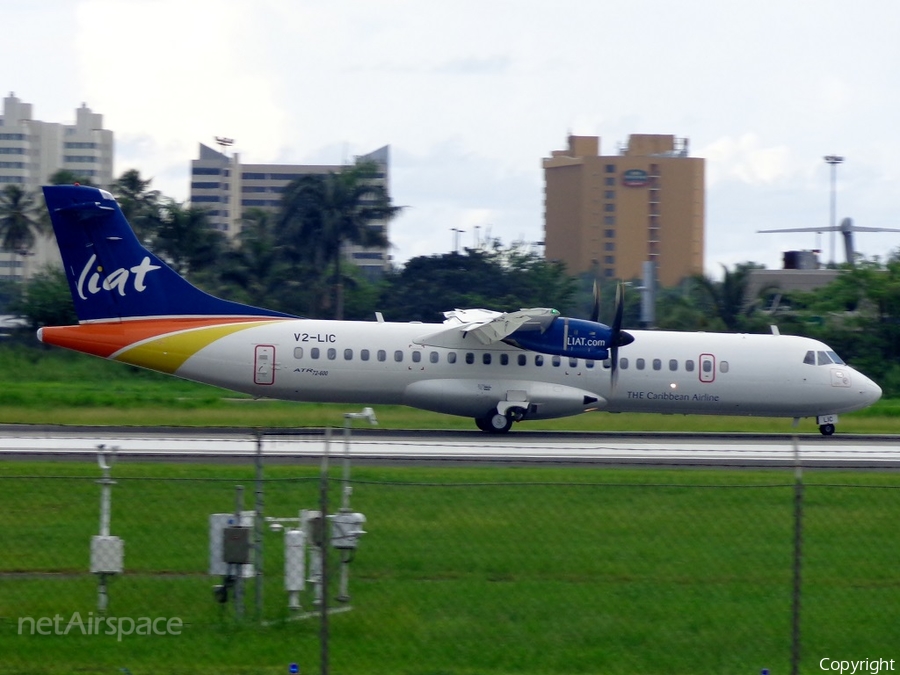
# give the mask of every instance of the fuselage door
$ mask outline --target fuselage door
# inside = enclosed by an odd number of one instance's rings
[[[699,358],[699,378],[701,382],[708,383],[712,383],[715,378],[715,359],[714,355],[708,354],[701,354]]]
[[[272,345],[256,345],[254,359],[254,383],[258,385],[270,385],[274,384],[275,372],[275,347]]]

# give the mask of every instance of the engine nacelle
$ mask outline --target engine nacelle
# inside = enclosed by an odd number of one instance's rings
[[[559,317],[543,332],[529,328],[517,330],[509,336],[508,341],[526,349],[547,354],[594,360],[603,360],[609,357],[609,349],[612,345],[612,329],[604,324],[586,320],[563,317]]]

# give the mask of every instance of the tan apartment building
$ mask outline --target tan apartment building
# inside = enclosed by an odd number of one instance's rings
[[[547,259],[564,261],[571,274],[591,272],[603,279],[641,279],[644,261],[654,261],[658,282],[664,286],[674,285],[687,276],[703,272],[705,212],[705,159],[688,156],[688,140],[670,135],[633,134],[615,155],[600,155],[600,138],[595,136],[568,136],[568,149],[553,152],[543,160],[545,179],[545,254]]]

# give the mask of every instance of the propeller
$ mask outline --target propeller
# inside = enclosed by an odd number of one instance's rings
[[[630,344],[634,341],[634,337],[630,334],[622,330],[622,325],[624,310],[624,284],[620,281],[616,289],[616,301],[614,321],[611,327],[611,333],[609,354],[611,365],[611,389],[615,390],[618,377],[618,347]],[[595,307],[599,310],[599,303],[597,291],[597,286],[595,281]]]
[[[600,306],[600,295],[599,286],[596,278],[593,283],[593,302],[590,315],[590,321],[595,322],[599,322]]]

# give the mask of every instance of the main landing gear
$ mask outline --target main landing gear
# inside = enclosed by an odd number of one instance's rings
[[[524,418],[526,411],[523,407],[515,406],[510,408],[504,413],[499,412],[496,408],[487,415],[479,418],[475,418],[475,422],[478,428],[486,433],[501,434],[508,432],[514,422],[520,421]]]

